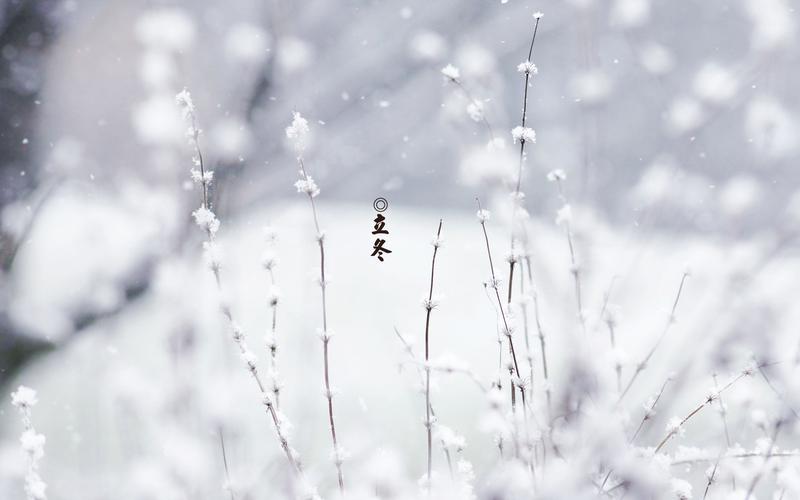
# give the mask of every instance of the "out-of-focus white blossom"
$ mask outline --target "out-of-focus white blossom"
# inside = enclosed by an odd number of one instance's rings
[[[650,0],[615,0],[612,5],[610,16],[612,24],[620,26],[624,28],[631,28],[643,25],[648,21],[650,13]]]
[[[204,173],[197,169],[192,168],[190,171],[190,175],[193,182],[199,184],[210,184],[212,181],[214,172],[209,170],[204,172]]]
[[[149,47],[177,53],[187,51],[193,43],[195,38],[195,24],[183,9],[176,7],[159,7],[146,10],[137,20],[134,27],[135,33],[140,43]]]
[[[706,113],[701,103],[692,97],[682,96],[678,96],[671,104],[667,113],[667,124],[669,129],[676,133],[685,133],[694,129],[701,125],[705,118]]]
[[[27,500],[46,500],[46,484],[39,475],[39,461],[44,457],[44,446],[46,442],[45,436],[37,432],[33,426],[31,409],[38,403],[36,392],[25,386],[19,386],[17,390],[11,394],[12,403],[21,413],[24,430],[20,438],[21,449],[27,457],[27,469],[25,473],[25,483],[24,488]]]
[[[654,42],[643,44],[639,51],[639,61],[646,70],[655,75],[661,75],[671,72],[675,65],[674,55],[664,46]]]
[[[680,417],[673,417],[666,423],[666,432],[670,435],[684,436],[685,431],[682,420]]]
[[[538,69],[536,65],[530,61],[526,60],[517,66],[517,71],[521,73],[534,75],[538,74]]]
[[[536,134],[533,128],[518,126],[512,129],[511,132],[512,138],[514,143],[521,141],[535,143],[536,141]]]
[[[44,455],[44,447],[46,440],[45,436],[32,429],[25,430],[20,438],[21,447],[23,451],[32,457],[33,460],[40,460]]]
[[[289,140],[297,152],[300,153],[306,148],[310,129],[307,120],[298,112],[294,112],[292,121],[290,125],[286,127],[285,132],[286,136]]]
[[[441,70],[442,75],[446,78],[453,80],[458,80],[460,77],[460,73],[459,69],[451,64],[449,64],[444,67]]]
[[[692,487],[690,483],[682,479],[674,478],[671,481],[671,487],[676,499],[679,500],[692,500]]]
[[[485,209],[479,209],[476,215],[479,221],[479,222],[484,223],[490,219],[491,215],[489,211]]]
[[[247,64],[258,64],[264,61],[269,54],[269,35],[262,27],[253,24],[245,22],[234,25],[228,32],[224,40],[225,50],[228,56],[237,61]]]
[[[184,119],[188,118],[195,113],[195,108],[191,94],[187,88],[182,89],[175,97],[176,102],[181,110],[183,114]]]
[[[422,31],[413,36],[410,43],[410,49],[413,56],[418,59],[430,61],[437,61],[442,59],[445,55],[447,51],[447,41],[439,34],[432,31]]]
[[[483,103],[476,101],[471,101],[467,106],[466,110],[471,119],[476,122],[480,122],[484,117]]]
[[[16,407],[23,409],[30,408],[37,404],[38,400],[36,391],[26,386],[19,386],[17,390],[12,393],[12,404]]]
[[[562,181],[566,179],[566,173],[561,169],[555,169],[548,172],[547,176],[547,180],[551,182]]]
[[[598,104],[605,101],[611,93],[613,87],[612,82],[608,74],[598,69],[593,69],[582,72],[575,75],[570,82],[570,87],[575,98],[580,101],[586,104]]]
[[[212,235],[215,235],[220,226],[220,221],[213,212],[204,206],[202,206],[193,212],[192,213],[196,224],[204,229]]]
[[[557,225],[567,225],[571,224],[572,220],[572,210],[570,204],[564,204],[557,212],[556,221],[555,221]]]
[[[298,193],[304,193],[308,195],[313,198],[319,195],[320,190],[314,180],[311,176],[306,176],[305,178],[297,180],[294,185]]]
[[[702,99],[712,103],[720,103],[729,100],[735,96],[738,90],[738,82],[731,71],[717,63],[708,63],[699,70],[694,79],[693,86],[696,95]]]

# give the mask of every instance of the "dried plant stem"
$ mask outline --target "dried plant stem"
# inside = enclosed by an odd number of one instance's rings
[[[302,480],[305,481],[301,465],[293,450],[289,445],[288,438],[284,430],[282,419],[279,414],[270,395],[267,391],[262,381],[256,365],[248,362],[247,367],[261,394],[263,403],[266,407],[275,427],[281,446],[289,461],[292,467]],[[233,332],[233,338],[243,358],[247,356],[250,352],[246,345],[245,336],[236,322],[233,318],[230,308],[225,303],[222,308],[223,314],[227,320]],[[219,285],[219,272],[217,271],[215,274]]]
[[[716,459],[711,457],[682,460],[673,461],[670,465],[675,466],[681,466],[690,465],[702,462],[710,462],[714,460],[723,461],[721,460],[743,459],[759,457],[763,457],[764,456],[763,452],[754,452],[748,452],[729,454],[724,454]],[[800,458],[800,453],[793,451],[786,451],[784,452],[773,452],[770,456],[773,458]]]
[[[523,106],[521,120],[521,125],[523,128],[526,126],[529,88],[531,72],[526,70],[525,75],[524,85]],[[525,142],[524,138],[520,140],[520,148],[518,172],[516,183],[515,193],[518,197],[521,188],[522,170],[524,158]],[[536,18],[536,19],[528,54],[527,61],[531,61],[540,18]]]
[[[541,321],[539,305],[537,292],[534,287],[530,257],[525,255],[525,266],[529,283],[532,289],[532,295],[534,310],[534,316],[539,340],[543,375],[545,386],[545,391],[548,416],[548,422],[552,421],[552,401],[551,389],[549,381],[549,375],[546,350],[546,338],[544,329]]]
[[[437,231],[436,238],[433,243],[434,248],[431,263],[430,282],[428,298],[425,304],[426,314],[424,338],[425,342],[425,386],[426,408],[426,416],[425,423],[427,438],[427,490],[430,494],[431,486],[432,462],[432,429],[431,412],[430,389],[430,376],[431,368],[429,364],[430,360],[430,323],[431,313],[433,309],[433,295],[436,257],[440,246],[440,238],[442,226],[442,220],[440,219]]]
[[[270,366],[270,371],[272,383],[272,390],[276,408],[280,410],[280,393],[281,389],[278,374],[278,352],[277,333],[277,317],[278,301],[276,297],[270,304],[271,312],[271,324],[270,337],[268,343]],[[276,280],[274,271],[271,266],[268,271],[271,286],[276,287]]]
[[[272,399],[265,389],[260,377],[252,352],[248,349],[244,334],[238,324],[234,319],[229,304],[222,302],[222,312],[232,332],[232,337],[239,351],[246,363],[248,369],[261,394],[262,400],[272,421],[281,446],[293,471],[303,484],[307,484],[301,464],[296,454],[289,444],[283,425],[282,419],[278,414]],[[184,113],[190,118],[192,129],[191,143],[195,151],[194,164],[200,168],[200,182],[202,186],[202,201],[201,210],[194,213],[199,225],[203,225],[208,240],[203,244],[211,257],[210,268],[213,274],[219,294],[223,294],[220,271],[221,265],[214,255],[215,239],[215,233],[219,226],[219,222],[215,215],[209,212],[205,219],[200,219],[197,214],[208,209],[208,194],[210,179],[210,172],[206,172],[199,144],[199,130],[196,125],[196,116],[190,100],[179,100],[179,104],[183,101]],[[184,92],[184,99],[188,99],[188,93]]]
[[[512,408],[515,408],[515,392],[516,386],[520,385],[521,377],[512,335],[512,331],[508,322],[500,294],[499,289],[499,281],[496,276],[493,263],[487,229],[485,220],[480,220],[489,262],[492,282],[491,287],[494,291],[504,328],[504,333],[508,341],[510,355],[511,355],[513,366],[511,389],[512,403]],[[520,388],[520,392],[524,411],[527,412],[526,398],[524,389]],[[510,307],[511,293],[511,281],[514,267],[513,262],[510,268],[509,291],[509,300],[508,307]],[[480,211],[482,208],[479,199],[476,198],[477,203]],[[516,376],[517,382],[513,380]]]
[[[663,395],[667,385],[673,378],[667,378],[663,384],[656,397],[653,401],[651,405],[645,410],[645,413],[636,430],[632,436],[629,441],[630,444],[633,444],[647,421],[651,419],[654,413],[655,408]]]
[[[333,447],[334,460],[337,471],[339,490],[343,493],[345,488],[342,467],[343,453],[339,446],[337,437],[334,414],[333,399],[333,393],[331,389],[330,374],[329,344],[331,337],[328,327],[327,314],[327,298],[326,294],[327,284],[325,274],[325,255],[324,234],[320,228],[316,205],[313,193],[307,193],[312,213],[319,250],[320,262],[320,273],[319,282],[321,293],[321,304],[323,325],[321,336],[323,347],[323,365],[325,396],[327,400],[328,417]],[[297,160],[304,181],[309,181],[303,157],[298,155]]]
[[[528,384],[529,388],[529,395],[532,399],[534,375],[533,351],[531,347],[528,320],[528,313],[527,302],[523,300],[520,305],[522,313],[523,322],[524,338],[526,350],[526,357],[528,362],[529,374],[529,380]],[[521,295],[524,299],[526,291],[524,277],[519,280],[520,284],[520,291]],[[527,267],[527,261],[521,261],[521,266]],[[531,273],[530,269],[525,268],[529,276]]]
[[[421,384],[425,385],[424,364],[421,367],[417,360],[416,355],[411,344],[400,333],[397,328],[394,328],[396,335],[404,347],[404,349],[411,361],[415,364]],[[448,467],[451,478],[454,478],[454,471],[452,461],[452,457],[449,448],[444,440],[440,440],[440,444],[448,465]],[[431,417],[436,420],[437,417],[432,404],[430,406]]]
[[[585,336],[587,332],[582,297],[581,276],[580,267],[577,261],[576,253],[573,235],[571,228],[571,223],[568,218],[563,223],[569,250],[571,268],[571,272],[573,276],[574,290],[576,301],[577,313],[582,332]],[[565,207],[569,206],[566,196],[561,177],[556,177],[557,185],[559,195]]]
[[[524,135],[520,139],[520,144],[518,168],[513,199],[512,215],[511,222],[511,248],[509,262],[508,300],[510,303],[512,295],[514,267],[516,262],[515,250],[516,242],[515,226],[518,208],[521,203],[521,187],[523,168],[525,157],[525,147],[527,142]],[[531,71],[525,71],[523,101],[521,117],[521,126],[524,131],[527,121],[528,101],[528,97],[531,75]],[[537,16],[526,61],[531,61],[540,18]]]
[[[680,428],[704,408],[710,404],[724,392],[745,376],[750,375],[752,371],[745,370],[730,381],[714,394],[710,395],[700,404],[685,416],[680,422],[679,426]],[[654,453],[658,453],[676,433],[674,432],[668,432],[659,443],[655,449]]]
[[[629,444],[632,445],[636,440],[647,421],[651,419],[654,413],[655,408],[663,395],[667,385],[672,380],[671,378],[667,378],[661,387],[656,397],[650,405],[645,408],[645,412],[642,419],[636,429],[634,433],[629,440]],[[614,469],[610,469],[605,476],[602,482],[599,486],[598,491],[602,492],[604,488],[614,471]]]
[[[722,421],[726,446],[728,449],[732,446],[727,419],[727,412],[721,395],[718,399],[718,403],[721,421]],[[716,372],[712,376],[715,391],[718,391],[718,382]],[[732,484],[732,488],[736,490],[736,482],[735,477],[731,477]],[[706,489],[706,493],[710,485],[710,482]],[[715,469],[716,471],[716,464]]]
[[[795,409],[787,400],[785,396],[772,382],[768,376],[764,368],[768,367],[770,365],[767,363],[760,363],[756,365],[759,373],[765,382],[768,386],[782,403],[783,403],[796,419],[800,420],[800,415]]]
[[[778,419],[775,424],[770,441],[770,447],[768,451],[764,456],[764,460],[760,469],[756,475],[753,478],[749,486],[744,500],[749,500],[753,493],[758,483],[763,476],[773,452],[775,448],[777,437],[784,422],[784,419]]]
[[[229,492],[231,500],[235,500],[235,496],[233,486],[231,481],[228,462],[227,455],[223,433],[222,428],[218,428],[218,433],[220,444],[223,461],[224,470],[226,483],[226,487]]]
[[[709,395],[705,400],[686,415],[680,422],[676,428],[680,428],[696,415],[705,407],[709,405],[715,400],[719,398],[721,394],[727,390],[744,377],[749,376],[753,374],[753,370],[748,368],[744,370],[730,381],[724,386],[713,394]],[[654,450],[654,454],[658,454],[660,451],[675,434],[678,431],[671,430],[662,439]],[[623,481],[607,489],[603,490],[601,485],[600,494],[607,494],[621,487],[625,487],[628,481]],[[613,471],[612,469],[607,475],[603,483],[604,486]],[[675,461],[672,465],[679,465]]]
[[[480,108],[481,113],[480,120],[486,128],[491,142],[494,142],[495,136],[493,128],[484,113],[480,102],[473,97],[471,93],[462,81],[458,78],[453,78],[448,76],[447,80],[456,85],[458,89],[462,92],[465,98],[472,104]]]
[[[712,471],[708,478],[707,483],[704,490],[703,500],[706,499],[711,486],[714,481],[719,464],[723,453],[721,453],[714,464]]]
[[[668,319],[664,328],[656,341],[646,355],[637,365],[634,372],[626,386],[618,398],[617,404],[619,404],[624,397],[628,392],[639,375],[646,367],[651,358],[659,346],[670,330],[675,321],[675,314],[684,286],[686,280],[689,275],[689,272],[684,272],[681,279]]]
[[[603,303],[601,309],[599,317],[601,321],[603,321],[608,329],[610,346],[613,353],[616,349],[616,319],[611,315],[606,315],[607,310],[612,291],[618,276],[614,276],[612,279],[608,289],[604,295]],[[617,385],[617,392],[622,393],[622,366],[618,359],[614,363],[614,367]]]

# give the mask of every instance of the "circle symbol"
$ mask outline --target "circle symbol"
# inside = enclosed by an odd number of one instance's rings
[[[385,198],[381,197],[379,197],[374,200],[373,204],[373,208],[378,212],[384,212],[388,207],[388,202]]]

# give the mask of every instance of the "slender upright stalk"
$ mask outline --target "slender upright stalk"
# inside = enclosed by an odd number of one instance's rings
[[[770,446],[766,454],[765,454],[763,463],[758,473],[753,478],[749,486],[744,500],[749,500],[751,497],[757,485],[764,473],[775,448],[777,437],[784,422],[785,421],[781,418],[776,421],[770,441]]]
[[[511,301],[513,285],[513,277],[516,260],[516,239],[515,228],[518,209],[522,202],[521,187],[526,144],[530,141],[535,141],[535,132],[527,129],[528,95],[532,75],[536,73],[536,67],[531,63],[535,41],[538,30],[541,14],[537,12],[535,16],[535,23],[526,62],[519,66],[524,72],[524,87],[521,120],[521,125],[512,132],[512,136],[519,139],[520,144],[518,169],[513,196],[511,242],[511,248],[509,262],[508,301]],[[517,129],[519,133],[515,133]]]
[[[275,256],[268,250],[263,259],[262,264],[268,273],[270,286],[270,291],[268,297],[268,301],[271,312],[271,320],[269,333],[266,336],[266,343],[269,353],[270,367],[270,378],[272,382],[272,391],[276,408],[280,409],[280,398],[281,386],[278,369],[277,316],[279,300],[280,300],[275,273],[275,268],[277,264]],[[274,244],[274,236],[270,238],[270,244]]]
[[[327,284],[325,270],[325,236],[320,227],[315,200],[315,192],[306,191],[310,203],[319,251],[320,272],[319,283],[321,292],[322,328],[321,337],[323,345],[323,363],[325,396],[327,400],[327,406],[329,423],[333,446],[334,461],[337,471],[337,475],[340,492],[344,493],[344,481],[342,467],[343,453],[339,446],[338,442],[334,415],[333,394],[331,388],[329,344],[332,335],[328,328],[327,309]],[[306,170],[303,157],[298,155],[297,160],[302,178],[308,184],[313,183]]]
[[[705,487],[703,496],[703,500],[706,500],[709,491],[711,486],[714,481],[719,465],[720,460],[724,453],[721,453],[714,464],[712,471],[707,480],[707,483]]]
[[[476,99],[473,96],[461,79],[455,75],[446,75],[446,79],[455,85],[463,94],[466,99],[474,106],[480,109],[480,120],[484,125],[490,138],[490,142],[494,142],[495,138],[494,132],[492,127],[485,115],[485,113],[482,108],[482,104]]]
[[[651,419],[655,413],[655,408],[663,395],[667,385],[673,378],[668,377],[663,384],[656,396],[649,405],[645,406],[645,412],[640,422],[635,431],[629,440],[628,444],[633,445],[647,421]],[[602,491],[615,469],[609,469],[598,489],[598,491]]]
[[[548,423],[552,421],[552,398],[551,394],[552,390],[549,381],[549,375],[546,350],[546,338],[540,315],[538,298],[538,294],[534,286],[530,256],[525,255],[525,266],[529,283],[533,289],[532,294],[534,309],[534,317],[537,329],[540,348],[543,376],[545,384],[545,389],[548,418]]]
[[[431,486],[432,462],[432,429],[431,412],[430,389],[430,376],[431,368],[429,363],[430,357],[430,323],[431,313],[434,307],[433,296],[436,257],[441,244],[441,238],[442,220],[440,219],[435,239],[433,240],[432,244],[434,248],[431,263],[430,282],[428,298],[424,303],[426,313],[424,337],[425,341],[425,380],[426,414],[425,423],[427,438],[427,490],[430,494]]]
[[[534,376],[534,372],[533,351],[531,347],[528,319],[528,311],[527,302],[523,300],[520,307],[522,312],[523,322],[524,338],[526,350],[526,357],[528,362],[529,374],[529,379],[528,383],[529,391],[529,396],[532,396]],[[520,285],[520,292],[523,298],[524,298],[526,292],[525,283],[525,278],[519,279]],[[521,266],[527,266],[527,261],[521,261]],[[531,270],[526,269],[529,275]]]
[[[508,343],[513,365],[513,371],[512,375],[516,376],[517,381],[512,380],[511,386],[512,402],[512,406],[515,401],[514,395],[516,386],[520,385],[519,381],[521,377],[512,335],[512,330],[507,319],[503,303],[501,298],[499,289],[500,285],[495,273],[486,224],[487,217],[482,215],[486,213],[482,208],[479,199],[476,198],[479,210],[479,220],[481,225],[488,257],[493,289],[496,298],[503,323],[504,330]],[[520,390],[521,394],[523,406],[526,406],[526,398],[524,390]],[[511,290],[511,281],[509,281],[509,301],[508,305],[510,308]],[[513,264],[510,268],[511,277],[513,277]]]
[[[577,313],[582,332],[585,336],[587,332],[585,316],[583,306],[581,280],[581,270],[576,256],[576,252],[572,230],[570,216],[568,215],[563,218],[564,229],[568,245],[571,265],[571,272],[573,276],[574,290],[576,301]],[[564,188],[562,183],[564,178],[563,172],[551,172],[549,178],[556,181],[560,198],[564,204],[562,210],[566,210],[568,214],[571,213]]]
[[[663,384],[658,393],[650,405],[646,407],[645,412],[641,421],[634,433],[630,439],[629,443],[633,444],[639,435],[644,426],[646,422],[652,418],[655,412],[655,408],[663,395],[667,385],[672,379],[671,377],[668,377]]]
[[[723,426],[725,440],[727,449],[730,449],[732,444],[730,436],[727,418],[727,412],[721,395],[718,399],[718,401],[720,416]],[[712,376],[715,391],[718,391],[718,385],[717,376],[715,372]],[[735,491],[736,487],[736,481],[735,477],[731,478],[732,483],[732,487]]]
[[[222,428],[218,428],[218,433],[222,456],[226,483],[226,488],[229,492],[231,500],[236,500],[233,485],[231,481],[227,455],[225,443]]]
[[[184,90],[176,96],[176,101],[183,111],[184,117],[190,121],[190,143],[195,150],[194,165],[200,167],[199,171],[192,169],[192,179],[202,185],[202,202],[200,208],[193,213],[196,223],[205,231],[207,239],[203,244],[218,291],[222,295],[221,266],[216,240],[216,234],[220,226],[220,221],[208,206],[208,189],[214,173],[206,170],[198,141],[199,135],[194,105],[188,91]],[[307,482],[299,458],[289,443],[282,417],[275,407],[272,397],[266,390],[260,376],[256,362],[257,358],[248,348],[244,333],[234,318],[230,306],[224,302],[221,309],[232,333],[233,340],[246,366],[260,393],[263,403],[272,422],[282,448],[293,471],[305,488]]]
[[[420,379],[420,381],[424,386],[425,382],[425,374],[426,370],[421,369],[412,346],[395,327],[394,330],[396,335],[404,347],[405,351],[415,366]],[[442,439],[440,442],[441,447],[446,459],[451,478],[454,478],[454,473],[451,453],[446,442]],[[429,405],[432,419],[437,419],[436,413],[432,404]]]
[[[639,375],[646,367],[651,358],[661,343],[668,333],[675,321],[675,314],[684,286],[686,280],[689,275],[689,272],[684,272],[681,279],[668,319],[662,332],[654,344],[643,359],[638,363],[633,374],[630,379],[625,388],[621,393],[617,402],[618,405],[628,392]]]

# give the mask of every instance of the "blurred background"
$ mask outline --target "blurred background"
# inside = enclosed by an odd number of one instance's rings
[[[431,238],[441,217],[445,239],[438,288],[445,297],[434,315],[436,354],[453,353],[488,378],[495,371],[496,317],[482,285],[489,276],[474,201],[478,195],[495,215],[489,225],[498,263],[509,250],[510,183],[516,174],[516,154],[509,130],[519,124],[524,78],[515,67],[525,60],[536,11],[544,11],[532,58],[539,70],[530,89],[528,124],[536,130],[523,175],[534,269],[555,359],[570,352],[559,333],[576,327],[569,255],[555,212],[563,203],[546,172],[562,168],[585,284],[586,312],[594,331],[602,329],[598,311],[612,283],[630,363],[642,356],[665,321],[685,266],[693,270],[669,344],[629,402],[636,409],[672,369],[687,367],[674,405],[697,400],[711,383],[710,376],[754,355],[763,360],[796,352],[798,265],[793,236],[800,223],[800,79],[796,5],[786,0],[652,0],[310,1],[1,0],[0,19],[0,491],[4,498],[20,498],[24,463],[17,448],[20,425],[7,396],[20,382],[40,390],[34,421],[48,439],[42,469],[51,498],[210,498],[221,494],[224,478],[217,430],[226,434],[235,483],[245,498],[272,498],[269,488],[287,481],[283,458],[219,315],[217,293],[200,255],[202,235],[190,218],[201,197],[189,179],[191,155],[174,95],[187,86],[195,99],[206,163],[216,172],[211,202],[220,218],[226,290],[253,349],[265,361],[264,335],[269,328],[268,277],[260,265],[267,225],[278,232],[279,340],[286,412],[295,424],[296,445],[323,492],[334,487],[321,383],[318,290],[313,283],[317,255],[308,203],[292,187],[298,173],[284,134],[293,110],[303,112],[313,129],[306,164],[323,191],[317,199],[330,246],[332,362],[343,437],[358,475],[419,478],[424,464],[423,406],[393,327],[420,342]],[[468,437],[467,454],[477,467],[488,464],[491,440],[478,425],[486,404],[466,379],[454,377],[440,380],[441,416]],[[373,199],[387,198],[387,260],[372,258]],[[459,67],[463,88],[442,77],[446,63]],[[471,118],[467,108],[477,101],[489,125]],[[553,385],[569,375],[554,362]]]

